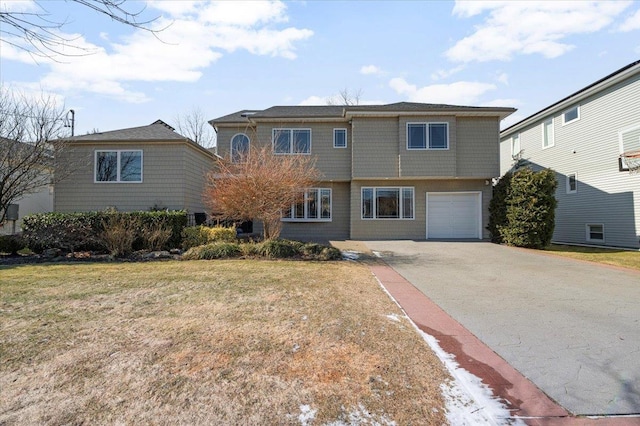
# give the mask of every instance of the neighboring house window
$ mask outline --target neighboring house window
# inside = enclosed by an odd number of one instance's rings
[[[95,182],[142,182],[142,150],[116,150],[112,151],[95,151],[95,173],[94,173]]]
[[[414,219],[414,187],[367,187],[362,189],[361,196],[362,202],[362,219]]]
[[[549,119],[542,123],[542,138],[543,136],[542,145],[543,149],[555,146],[554,145],[554,138],[553,119]]]
[[[580,110],[579,106],[576,106],[564,112],[562,116],[563,118],[563,125],[565,125],[575,121],[578,121],[580,118]]]
[[[347,129],[334,129],[333,132],[333,144],[334,148],[346,148],[347,146]]]
[[[448,123],[407,123],[407,150],[418,150],[431,149],[436,150],[440,149],[444,150],[449,149],[448,138]]]
[[[295,129],[275,128],[273,131],[273,152],[276,154],[310,154],[311,150],[311,129]]]
[[[511,155],[514,159],[519,155],[521,150],[520,145],[520,134],[515,134],[517,135],[512,136],[511,143]]]
[[[604,224],[586,224],[586,238],[588,242],[605,242],[604,229]]]
[[[231,140],[231,158],[232,162],[238,162],[249,153],[250,143],[250,139],[244,134],[240,133],[233,136]]]
[[[301,193],[298,202],[294,203],[290,209],[283,211],[282,218],[283,221],[331,221],[332,201],[332,192],[330,188],[310,188]]]
[[[577,193],[577,173],[571,173],[566,176],[566,192],[569,194],[573,193]]]

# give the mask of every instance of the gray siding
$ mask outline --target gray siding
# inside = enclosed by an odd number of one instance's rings
[[[400,160],[399,164],[401,177],[454,177],[456,173],[457,126],[455,117],[431,116],[413,116],[411,117],[400,117],[398,129],[398,140],[399,144],[398,149],[400,153]],[[448,123],[449,150],[407,150],[407,123],[429,123]]]
[[[198,176],[204,160],[214,162],[202,154],[200,160],[188,159],[192,149],[184,143],[111,143],[105,142],[97,144],[78,144],[69,150],[62,160],[73,164],[74,174],[56,185],[54,204],[54,210],[64,212],[104,210],[109,207],[114,207],[121,211],[148,210],[155,207],[174,209],[192,209],[203,212],[202,200],[195,201],[196,193],[201,193],[202,177]],[[94,183],[94,151],[99,150],[111,150],[143,150],[143,183]],[[188,160],[192,171],[188,178],[185,165]],[[186,197],[193,199],[187,203]],[[189,179],[197,180],[192,183]]]
[[[482,210],[483,238],[490,237],[486,228],[488,224],[488,208],[492,193],[492,185],[486,185],[485,180],[432,180],[366,180],[353,181],[351,189],[351,239],[414,239],[421,240],[426,239],[426,192],[451,192],[478,191],[482,192]],[[414,187],[415,205],[414,219],[382,219],[374,220],[361,218],[361,187]]]
[[[554,241],[582,244],[590,244],[586,237],[586,223],[605,224],[605,245],[640,248],[640,176],[619,171],[618,160],[620,152],[619,131],[640,124],[640,74],[580,102],[580,120],[563,125],[561,113],[554,115],[554,126],[555,146],[542,150],[542,119],[520,132],[520,139],[523,156],[536,167],[553,168],[558,174],[559,185],[556,194],[558,203]],[[501,140],[501,171],[506,172],[510,163],[510,137]],[[577,172],[578,193],[568,194],[566,190],[566,175]]]
[[[370,178],[399,177],[399,123],[397,118],[354,118],[352,122],[353,130],[352,146],[353,154],[352,166],[353,170],[353,178]]]

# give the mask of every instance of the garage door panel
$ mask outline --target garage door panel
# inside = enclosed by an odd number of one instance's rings
[[[480,208],[480,195],[477,193],[427,193],[427,238],[479,238]]]

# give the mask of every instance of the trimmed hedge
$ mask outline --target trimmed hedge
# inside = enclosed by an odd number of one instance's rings
[[[326,246],[314,243],[304,243],[296,241],[275,239],[259,243],[252,243],[228,242],[220,241],[190,248],[183,256],[183,260],[201,260],[227,258],[246,257],[260,257],[268,259],[285,259],[294,258],[310,260],[319,260],[323,261],[332,260],[340,260],[342,256],[340,251],[334,247]]]
[[[505,175],[494,188],[494,196],[490,204],[490,217],[488,229],[491,233],[492,241],[514,246],[539,249],[548,246],[551,242],[555,225],[555,210],[557,203],[555,196],[557,182],[554,171],[550,169],[535,172],[528,168],[522,168],[514,173]]]
[[[25,244],[22,238],[18,235],[0,235],[0,254],[16,255],[19,250],[25,248]]]
[[[39,252],[52,248],[59,249],[70,252],[81,250],[102,251],[107,250],[107,243],[104,238],[107,226],[117,218],[125,222],[130,222],[136,225],[138,231],[133,240],[132,249],[142,249],[154,244],[150,240],[152,233],[163,228],[168,229],[172,232],[163,247],[168,248],[175,248],[180,246],[182,230],[186,227],[188,220],[186,211],[141,211],[139,212],[97,212],[75,213],[46,213],[30,215],[25,217],[22,224],[24,242],[32,251]]]

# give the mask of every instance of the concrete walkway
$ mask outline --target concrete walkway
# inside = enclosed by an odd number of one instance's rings
[[[545,419],[538,424],[570,419],[567,415],[624,415],[621,417],[600,419],[608,424],[640,424],[640,417],[627,416],[640,413],[640,273],[607,267],[485,243],[386,241],[365,243],[373,250],[381,253],[382,259],[398,273],[394,275],[373,265],[372,270],[422,329],[438,338],[444,349],[456,355],[460,364],[492,386],[496,394],[508,401],[516,416]],[[441,309],[437,316],[450,316],[453,322],[443,325],[429,316]]]

